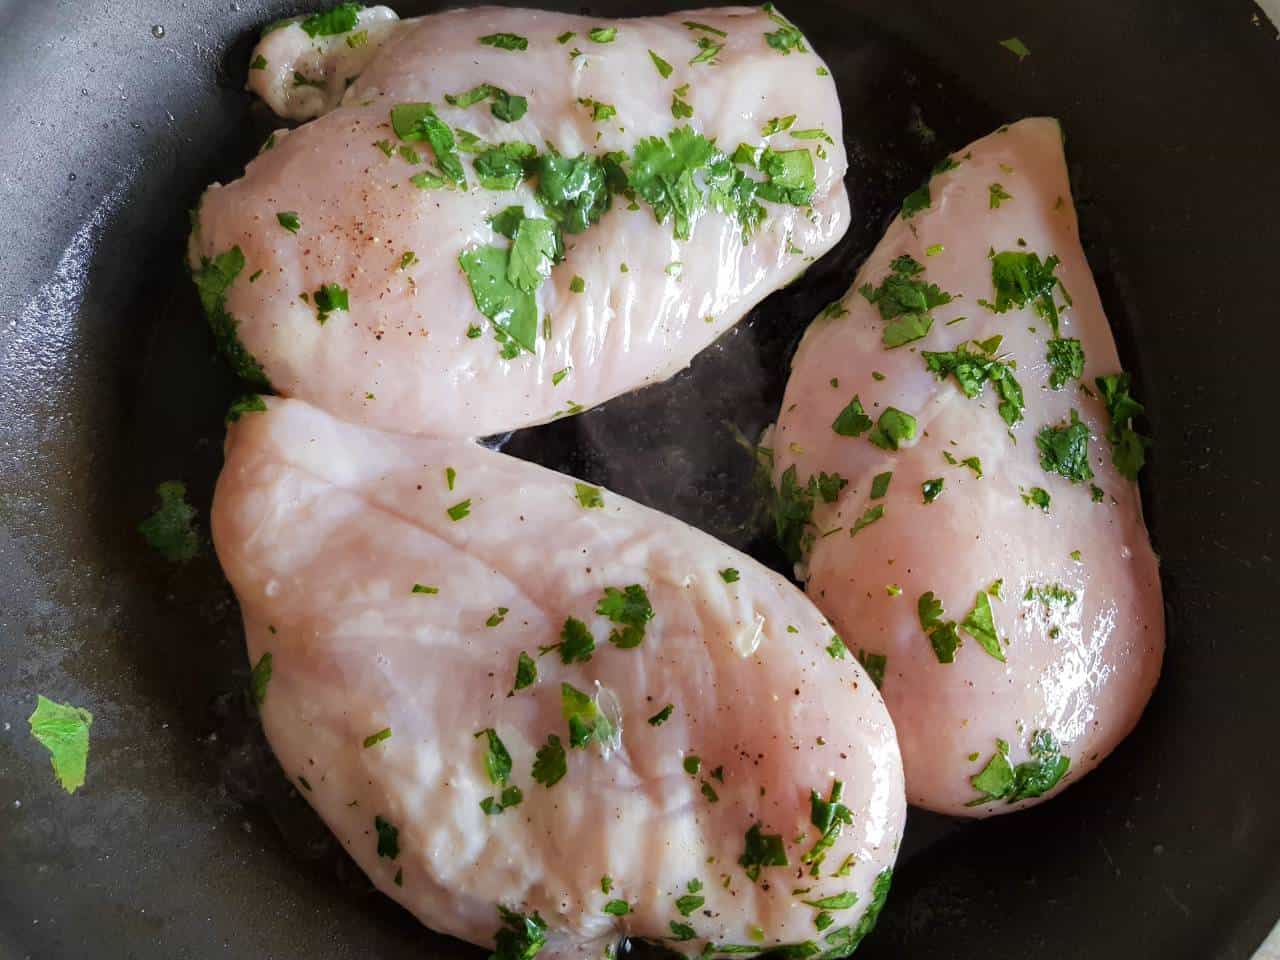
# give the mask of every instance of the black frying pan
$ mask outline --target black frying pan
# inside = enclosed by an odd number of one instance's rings
[[[1128,368],[1135,370],[1156,444],[1143,486],[1169,604],[1169,647],[1163,679],[1140,727],[1098,771],[1046,806],[995,821],[961,824],[913,812],[890,907],[859,957],[963,960],[1248,958],[1280,914],[1280,652],[1274,389],[1280,325],[1280,41],[1250,0],[850,0],[783,4],[834,69],[844,107],[855,224],[844,242],[791,289],[778,293],[675,380],[506,441],[507,451],[592,480],[693,523],[780,566],[752,521],[749,462],[726,423],[752,437],[777,411],[790,350],[815,310],[843,291],[899,201],[940,156],[1009,119],[1048,112],[1063,119],[1089,255]],[[181,262],[187,211],[209,180],[233,178],[273,124],[241,89],[256,26],[299,8],[276,0],[81,2],[0,0],[0,758],[0,957],[477,958],[481,952],[427,932],[368,884],[277,770],[243,695],[248,673],[237,609],[209,548],[184,568],[168,567],[135,533],[158,481],[181,478],[206,510],[221,457],[222,416],[237,387],[215,355]],[[96,713],[87,787],[71,798],[59,791],[25,723],[38,691]],[[581,9],[605,16],[672,10],[685,3],[603,1]],[[1023,63],[996,44],[1015,34],[1034,51]]]

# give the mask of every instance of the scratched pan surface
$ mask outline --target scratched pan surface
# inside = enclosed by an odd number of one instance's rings
[[[895,891],[867,959],[1247,958],[1280,914],[1280,754],[1275,745],[1279,655],[1273,369],[1280,352],[1280,41],[1248,0],[1092,0],[1035,4],[993,0],[794,1],[787,7],[834,69],[845,110],[855,225],[839,248],[671,382],[505,441],[507,451],[596,481],[699,526],[776,564],[779,559],[751,523],[750,464],[727,425],[753,436],[776,411],[791,350],[808,319],[847,285],[898,201],[944,152],[1023,114],[1056,113],[1065,122],[1088,250],[1128,365],[1135,370],[1157,445],[1143,485],[1170,606],[1167,670],[1140,728],[1098,771],[1051,804],[1017,816],[967,826],[913,813]],[[479,958],[481,952],[426,932],[365,882],[277,770],[243,697],[247,673],[236,606],[209,550],[177,569],[148,552],[135,531],[157,482],[180,477],[206,511],[219,464],[223,413],[237,388],[213,351],[180,261],[188,209],[209,180],[234,177],[271,125],[241,88],[255,27],[299,8],[275,2],[0,0],[0,870],[0,957]],[[95,715],[88,785],[73,798],[60,793],[25,725],[37,691],[89,707]],[[603,17],[676,8],[614,1],[582,8]],[[1015,33],[1035,52],[1021,65],[996,42]]]

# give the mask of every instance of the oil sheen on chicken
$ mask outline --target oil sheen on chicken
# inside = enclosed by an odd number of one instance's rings
[[[770,449],[783,503],[804,510],[813,501],[812,525],[790,527],[790,544],[811,596],[854,650],[884,669],[883,690],[902,746],[909,802],[945,813],[982,816],[1016,810],[1060,790],[1098,764],[1135,725],[1156,684],[1165,645],[1161,587],[1133,477],[1142,463],[1144,442],[1132,428],[1135,409],[1079,238],[1058,123],[1032,118],[1002,129],[944,160],[926,187],[911,196],[848,293],[813,322],[798,351]]]
[[[209,188],[197,211],[189,258],[219,339],[242,375],[353,421],[402,432],[472,437],[543,422],[673,375],[768,293],[792,281],[838,240],[849,224],[841,114],[834,83],[822,61],[780,13],[754,8],[724,8],[617,21],[507,8],[475,8],[399,22],[387,8],[370,8],[341,23],[300,17],[266,33],[254,54],[249,85],[283,116],[318,120],[274,134],[238,181]]]
[[[809,600],[781,577],[693,528],[601,490],[464,441],[399,436],[343,422],[300,401],[270,399],[231,426],[212,514],[218,557],[240,600],[265,730],[283,767],[376,885],[431,927],[515,956],[545,940],[542,956],[601,956],[623,936],[651,938],[687,955],[741,954],[801,943],[804,956],[844,956],[874,922],[887,888],[905,816],[901,763],[891,720],[874,685]]]

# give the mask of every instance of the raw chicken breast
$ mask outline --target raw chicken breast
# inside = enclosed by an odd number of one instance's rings
[[[616,22],[530,10],[479,7],[394,23],[385,8],[372,8],[344,34],[309,36],[300,20],[266,34],[255,55],[251,85],[286,116],[306,116],[326,108],[336,87],[362,67],[338,109],[294,131],[279,131],[236,183],[211,187],[202,200],[189,255],[218,337],[242,375],[353,421],[402,432],[472,437],[544,422],[674,374],[771,291],[792,281],[841,237],[849,222],[840,111],[834,84],[820,60],[779,13],[745,8],[722,8]]]
[[[211,521],[218,556],[241,602],[265,729],[282,765],[379,888],[434,928],[480,944],[532,944],[546,934],[546,955],[600,956],[622,936],[659,939],[684,954],[762,951],[786,943],[842,957],[872,924],[884,899],[905,816],[900,760],[891,721],[871,681],[808,600],[782,578],[703,533],[607,492],[463,441],[402,437],[348,424],[299,401],[270,399],[231,427]]]
[[[1144,443],[1132,430],[1126,380],[1095,381],[1121,372],[1115,345],[1080,244],[1058,123],[1032,118],[1002,129],[942,162],[929,184],[911,196],[845,297],[815,320],[797,351],[779,422],[770,443],[783,503],[815,502],[812,527],[791,527],[792,550],[807,554],[807,591],[861,657],[885,657],[883,688],[903,753],[909,802],[945,813],[985,817],[1019,808],[1061,789],[1093,768],[1134,727],[1156,683],[1165,646],[1161,586],[1134,482]],[[815,495],[802,490],[813,476]]]

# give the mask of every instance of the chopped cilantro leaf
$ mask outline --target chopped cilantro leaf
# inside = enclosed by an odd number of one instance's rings
[[[939,497],[943,490],[945,481],[944,478],[935,478],[922,482],[922,490],[923,502],[927,504],[931,503]]]
[[[810,792],[811,822],[820,832],[820,836],[813,846],[802,858],[802,863],[811,867],[810,874],[816,877],[827,852],[842,833],[844,826],[852,824],[853,820],[852,811],[842,803],[843,783],[834,779],[828,797],[825,801],[815,790]]]
[[[451,491],[454,489],[457,473],[453,467],[446,467],[445,472],[445,476],[447,488]]]
[[[310,38],[339,35],[351,31],[358,24],[358,11],[362,8],[359,3],[347,2],[323,12],[311,16],[300,22],[300,27]]]
[[[697,756],[691,755],[684,758],[682,765],[685,772],[691,775],[696,775],[700,772],[701,766],[701,758]]]
[[[512,785],[504,788],[500,793],[499,797],[487,796],[478,803],[485,815],[497,815],[509,808],[519,805],[523,799],[523,792],[518,786]]]
[[[416,263],[418,259],[415,252],[411,251],[406,251],[401,257],[399,263],[399,269],[404,270]]]
[[[931,591],[920,596],[918,603],[918,616],[922,627],[929,639],[939,663],[954,663],[955,652],[961,642],[955,621],[943,621],[944,607]]]
[[[663,79],[667,78],[673,73],[673,68],[671,64],[651,49],[648,52],[655,67]]]
[[[829,946],[823,956],[836,957],[847,957],[874,928],[882,911],[890,889],[893,872],[891,868],[886,868],[877,877],[872,888],[872,898],[865,911],[855,926],[842,927],[824,936],[824,942]]]
[[[411,594],[436,595],[440,592],[438,587],[425,585],[416,582],[411,589]]]
[[[688,941],[696,938],[697,934],[693,927],[685,923],[672,921],[668,924],[672,934],[672,939],[679,941]]]
[[[850,527],[850,536],[852,537],[884,516],[885,508],[883,504],[878,504],[867,509]]]
[[[723,48],[724,44],[715,42],[706,37],[699,37],[697,43],[700,52],[689,61],[690,65],[707,62],[714,63],[716,57]]]
[[[510,342],[530,353],[534,352],[537,333],[538,314],[536,302],[532,293],[522,289],[508,279],[511,256],[510,251],[496,246],[481,246],[460,254],[459,262],[465,274],[477,307],[482,315],[488,318],[503,342]]]
[[[490,100],[490,112],[498,119],[505,122],[516,122],[527,113],[528,103],[527,98],[519,95],[514,95],[499,87],[485,82],[461,94],[444,96],[445,101],[451,105],[465,108],[477,103]]]
[[[569,744],[571,748],[581,748],[586,746],[594,739],[606,745],[614,733],[614,729],[608,718],[601,713],[596,703],[591,697],[567,683],[561,683],[561,701],[562,713],[568,724],[569,734]]]
[[[781,835],[776,834],[768,835],[762,832],[761,825],[757,822],[747,830],[744,840],[744,852],[737,862],[744,868],[749,879],[753,882],[757,881],[763,867],[787,866],[789,862]]]
[[[1058,741],[1050,730],[1038,730],[1030,737],[1029,748],[1032,759],[1014,766],[1008,760],[1009,744],[1002,740],[997,740],[997,750],[978,774],[970,778],[970,783],[983,795],[969,802],[970,807],[1002,800],[1012,803],[1041,796],[1057,785],[1069,769],[1070,758],[1062,754]]]
[[[195,524],[196,510],[185,501],[186,485],[176,481],[160,483],[156,488],[159,505],[153,514],[139,524],[138,530],[151,546],[167,560],[180,563],[191,560],[199,550],[200,541]]]
[[[1029,56],[1031,52],[1024,42],[1019,37],[1013,37],[1000,41],[998,44],[1018,57],[1019,62]]]
[[[995,356],[994,349],[998,347],[1001,337],[980,342],[974,341],[971,347],[963,342],[953,351],[941,352],[921,351],[927,368],[941,380],[952,374],[967,398],[978,397],[987,381],[992,384],[1000,400],[998,412],[1007,425],[1014,426],[1022,419],[1025,402],[1021,386],[1014,375],[1012,364]]]
[[[1012,195],[1007,192],[999,182],[993,182],[989,187],[989,209],[998,209],[1002,202],[1013,199]]]
[[[498,910],[503,925],[495,935],[495,950],[489,960],[533,960],[545,944],[547,926],[537,911],[528,916],[507,909],[499,905]]]
[[[379,815],[375,817],[374,824],[377,837],[377,856],[394,860],[398,858],[400,850],[399,845],[398,828]]]
[[[264,703],[273,670],[273,655],[269,652],[264,652],[252,669],[250,679],[250,692],[255,705],[260,706]]]
[[[614,899],[609,901],[603,906],[604,913],[614,916],[626,916],[630,911],[630,906],[626,901],[618,899]]]
[[[870,495],[872,499],[878,499],[882,498],[887,494],[893,475],[892,471],[877,474],[873,479]]]
[[[901,208],[901,215],[904,220],[908,220],[930,207],[932,202],[930,184],[926,182],[904,198]]]
[[[831,640],[825,649],[829,656],[833,659],[846,659],[847,648],[842,638],[837,635],[833,635]]]
[[[426,142],[431,146],[441,173],[445,179],[459,187],[466,187],[465,172],[458,154],[456,143],[452,129],[438,117],[432,104],[419,102],[395,104],[390,113],[393,130],[400,139],[409,142]]]
[[[270,389],[270,383],[261,364],[245,349],[237,334],[238,323],[226,309],[226,298],[231,285],[245,267],[245,259],[240,247],[234,246],[227,251],[212,258],[202,257],[200,268],[192,273],[203,309],[208,319],[216,344],[236,375],[262,389]]]
[[[390,727],[387,727],[367,736],[363,740],[363,746],[366,750],[388,739],[392,736],[392,731]]]
[[[265,412],[267,408],[264,400],[259,394],[248,394],[235,401],[229,408],[224,420],[228,425],[237,422],[246,414],[256,412]]]
[[[1145,461],[1145,451],[1150,441],[1135,430],[1132,425],[1133,418],[1144,413],[1144,407],[1130,394],[1130,378],[1128,374],[1120,373],[1096,378],[1095,383],[1100,392],[1112,424],[1106,436],[1112,447],[1112,461],[1121,474],[1130,480],[1135,480]],[[1102,499],[1095,495],[1095,500]]]
[[[767,138],[776,134],[790,129],[794,124],[797,118],[795,114],[782,117],[776,117],[765,122],[762,126],[761,132],[762,136]]]
[[[759,169],[769,177],[767,181],[757,186],[757,195],[772,202],[797,206],[806,206],[812,201],[816,185],[813,157],[809,150],[804,148],[778,151],[766,147],[760,158]]]
[[[601,102],[591,98],[579,98],[577,102],[581,105],[589,108],[592,112],[592,118],[594,122],[598,123],[606,121],[616,116],[617,112],[616,107],[611,104]]]
[[[698,21],[686,20],[681,22],[686,28],[692,31],[700,31],[724,38],[728,36],[727,32]]]
[[[796,467],[793,463],[782,474],[778,487],[769,489],[769,511],[774,521],[775,536],[787,557],[794,562],[799,561],[813,538],[807,528],[810,524],[816,499],[820,497],[825,503],[834,503],[848,481],[840,475],[823,473],[810,477],[803,487],[797,481]]]
[[[349,310],[349,297],[346,289],[335,283],[328,283],[323,285],[312,294],[312,298],[317,311],[317,319],[320,324],[324,324],[332,312],[340,310],[345,312]]]
[[[989,597],[987,591],[977,593],[973,608],[959,627],[971,636],[991,656],[1002,663],[1007,661],[997,634]]]
[[[1046,512],[1050,509],[1051,497],[1049,493],[1041,487],[1035,486],[1022,493],[1022,498],[1025,504],[1029,506],[1036,506]]]
[[[822,910],[840,910],[852,908],[857,902],[858,898],[855,892],[849,891],[844,893],[815,900],[807,900],[801,901],[809,906]]]
[[[469,498],[448,508],[447,513],[451,520],[456,522],[470,515],[471,501]]]
[[[659,712],[648,718],[647,723],[652,726],[660,726],[670,718],[674,710],[674,705],[669,703],[659,711]]]
[[[867,437],[871,442],[882,449],[893,451],[899,450],[902,444],[915,439],[917,428],[917,421],[915,417],[894,407],[887,407],[880,417],[876,426]]]
[[[616,38],[618,31],[617,27],[597,27],[588,31],[588,37],[592,42],[604,44],[613,42]]]
[[[626,649],[638,646],[644,640],[645,626],[655,615],[646,592],[641,585],[633,584],[622,589],[607,587],[597,606],[596,613],[605,616],[621,628],[611,631],[609,642],[620,648]]]
[[[791,136],[796,139],[803,140],[820,140],[828,144],[834,144],[834,140],[822,128],[812,128],[800,130],[791,130]]]
[[[69,795],[85,784],[89,746],[89,731],[94,717],[88,710],[50,700],[37,694],[37,706],[28,719],[31,734],[50,754],[51,764],[56,780]]]
[[[300,227],[300,222],[297,212],[287,211],[285,212],[278,212],[276,216],[278,223],[288,232],[296,234]]]
[[[933,321],[931,310],[952,301],[952,296],[935,285],[925,283],[922,277],[924,266],[910,256],[905,254],[894,259],[891,264],[891,272],[883,278],[879,286],[874,288],[869,282],[859,288],[860,295],[877,307],[882,318],[887,324],[881,338],[885,346],[891,348],[923,338],[930,331]]]
[[[487,728],[476,733],[475,738],[485,737],[486,742],[484,760],[486,773],[491,784],[498,786],[505,786],[509,779],[512,768],[512,760],[505,746],[493,728]]]
[[[581,506],[585,508],[603,508],[604,500],[600,488],[577,482],[575,486],[576,497]]]
[[[506,615],[509,611],[509,608],[500,606],[485,620],[485,626],[491,628],[498,626],[504,621]]]
[[[673,93],[671,105],[671,112],[674,119],[687,119],[694,116],[694,111],[691,105],[686,101],[682,99],[678,93]]]
[[[528,39],[517,34],[500,32],[480,37],[478,41],[482,44],[509,51],[525,51],[528,47]]]
[[[730,567],[719,571],[722,580],[726,583],[731,583],[738,582],[740,578],[739,570]]]
[[[873,425],[871,418],[867,416],[856,394],[849,403],[840,412],[832,424],[832,429],[836,434],[847,437],[857,437],[869,430]]]
[[[557,43],[561,45],[565,44],[575,37],[576,33],[572,31],[565,31],[556,37]]]
[[[803,53],[808,52],[803,35],[799,29],[776,10],[772,3],[766,3],[763,8],[772,21],[779,26],[778,30],[764,33],[767,45],[781,53],[788,56],[792,51]]]
[[[522,292],[533,293],[549,275],[553,264],[563,257],[562,244],[557,227],[550,219],[526,217],[520,220],[513,237],[507,263],[507,280]]]
[[[1046,472],[1059,474],[1074,484],[1091,480],[1094,476],[1088,462],[1088,450],[1089,432],[1087,426],[1079,420],[1077,413],[1073,408],[1070,412],[1070,421],[1054,426],[1045,426],[1037,436],[1036,441],[1040,454],[1040,465]]]
[[[532,779],[548,789],[559,782],[567,774],[567,757],[560,738],[553,734],[548,736],[547,744],[537,750],[532,770]]]
[[[585,280],[580,276],[575,275],[572,279],[569,286],[570,291],[574,293],[583,293],[585,290]]]
[[[1050,386],[1055,390],[1061,389],[1070,379],[1079,380],[1084,372],[1085,358],[1080,341],[1076,339],[1068,339],[1052,338],[1047,343],[1047,360],[1051,367]]]
[[[558,643],[539,648],[539,653],[544,654],[556,649],[563,663],[586,662],[590,660],[595,648],[594,638],[584,623],[576,618],[568,617],[563,625]]]
[[[1070,304],[1070,298],[1054,273],[1061,260],[1056,256],[1050,256],[1042,262],[1036,252],[1006,251],[992,255],[992,277],[996,298],[994,303],[979,301],[980,305],[987,307],[996,313],[1004,313],[1014,307],[1023,308],[1030,304],[1041,318],[1049,323],[1055,339],[1059,332],[1059,312],[1054,297],[1055,290],[1061,289],[1066,303]]]
[[[574,158],[544,153],[537,161],[537,171],[539,175],[538,198],[543,204],[547,215],[560,224],[566,233],[580,233],[598,221],[610,206],[610,194],[607,186],[605,165],[600,159],[586,155]]]
[[[249,70],[264,70],[268,67],[268,62],[262,54],[257,54],[250,63]]]

